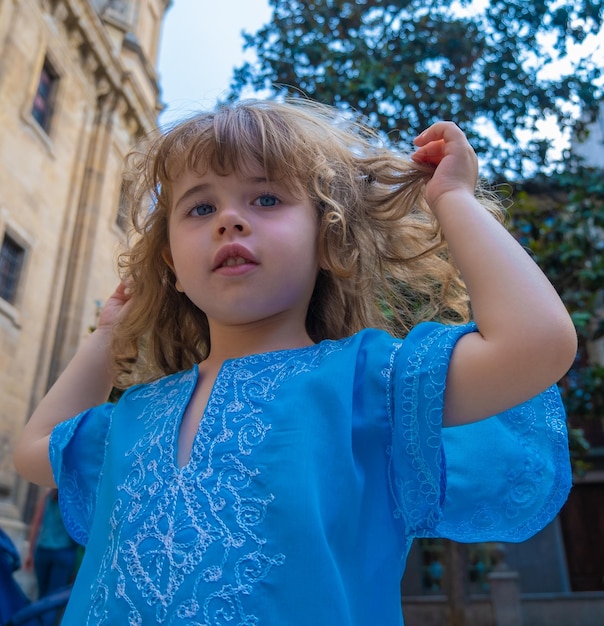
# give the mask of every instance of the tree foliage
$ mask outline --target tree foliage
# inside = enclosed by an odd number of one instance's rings
[[[522,179],[530,162],[533,171],[543,172],[554,163],[550,143],[540,132],[540,123],[547,117],[552,125],[580,137],[594,118],[603,95],[601,69],[604,44],[604,0],[355,0],[268,0],[274,11],[270,22],[254,34],[245,34],[245,47],[255,52],[257,60],[235,70],[230,97],[238,97],[248,88],[308,97],[358,112],[389,136],[391,143],[409,147],[414,136],[437,119],[452,119],[462,126],[494,179]],[[561,383],[571,423],[584,428],[591,418],[604,416],[604,367],[590,355],[590,346],[604,335],[604,185],[600,171],[580,166],[566,153],[554,176],[533,179],[516,189],[511,227],[554,284],[573,317],[579,336],[579,352],[575,365]],[[587,445],[576,428],[572,440],[577,458]]]
[[[475,147],[495,173],[504,171],[523,174],[527,160],[542,166],[548,161],[549,144],[538,137],[522,145],[527,130],[533,137],[545,115],[561,129],[574,123],[578,112],[591,113],[602,94],[600,63],[592,56],[603,21],[604,0],[492,0],[487,3],[475,0],[268,0],[273,8],[272,20],[255,34],[245,34],[245,48],[255,51],[258,60],[235,70],[230,96],[237,97],[247,88],[308,96],[323,102],[357,110],[389,135],[392,142],[409,145],[415,135],[437,119],[452,119],[463,127]],[[569,62],[563,74],[551,72],[553,62],[561,59]],[[578,43],[590,43],[583,55],[576,56]]]
[[[522,244],[531,252],[562,298],[574,321],[579,340],[579,350],[574,366],[560,383],[571,426],[576,426],[571,438],[575,467],[580,470],[586,468],[581,458],[588,445],[582,435],[582,431],[598,446],[604,445],[602,422],[604,415],[604,366],[594,353],[594,344],[604,341],[604,181],[601,170],[578,166],[552,177],[535,179],[517,190],[511,217],[511,227]]]

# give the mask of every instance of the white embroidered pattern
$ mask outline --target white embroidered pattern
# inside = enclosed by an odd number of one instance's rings
[[[277,577],[296,560],[286,545],[277,545],[271,531],[285,523],[270,516],[287,501],[269,477],[276,473],[266,471],[269,447],[279,434],[277,412],[289,417],[282,404],[267,406],[277,397],[291,390],[278,389],[293,378],[317,368],[326,356],[349,345],[346,340],[298,350],[254,356],[226,363],[217,380],[193,446],[190,463],[180,470],[177,466],[175,445],[179,420],[195,384],[195,372],[182,373],[127,393],[127,403],[113,418],[104,462],[104,443],[109,414],[96,412],[91,420],[77,418],[56,427],[51,440],[51,458],[65,508],[75,512],[67,521],[71,532],[90,540],[91,552],[96,548],[94,533],[101,529],[100,551],[105,550],[99,566],[96,552],[81,579],[93,599],[83,597],[73,612],[90,610],[86,621],[76,614],[76,624],[151,623],[194,626],[261,626],[262,583],[272,571]],[[570,485],[563,406],[555,389],[547,390],[533,402],[501,415],[502,424],[518,445],[507,446],[518,453],[496,481],[501,495],[493,500],[494,481],[490,479],[482,496],[483,480],[461,475],[461,493],[447,502],[443,495],[452,493],[456,481],[444,482],[448,470],[459,472],[467,466],[467,450],[501,445],[496,437],[475,436],[459,445],[457,466],[452,451],[446,464],[441,439],[442,402],[448,358],[457,337],[473,327],[446,328],[435,325],[405,339],[406,347],[389,337],[390,353],[380,352],[379,368],[359,356],[350,365],[361,382],[370,363],[385,385],[387,405],[385,415],[393,434],[387,454],[391,512],[405,537],[442,535],[465,541],[492,540],[494,530],[504,540],[521,540],[547,523],[561,506]],[[366,439],[352,439],[353,450],[366,453]],[[348,366],[340,361],[325,368],[333,374]],[[307,385],[296,386],[296,394],[312,392]],[[309,385],[324,375],[322,369]],[[388,446],[388,432],[381,444]]]
[[[274,497],[272,493],[260,494],[255,478],[260,474],[253,454],[263,443],[272,426],[264,420],[262,405],[275,399],[280,386],[292,378],[314,368],[331,352],[342,349],[346,342],[328,342],[302,349],[251,356],[225,363],[216,381],[193,446],[190,462],[180,470],[175,463],[178,424],[194,383],[194,371],[178,375],[138,389],[130,398],[145,408],[136,418],[145,434],[126,454],[130,470],[116,490],[118,495],[111,512],[110,534],[88,617],[88,624],[104,624],[117,599],[128,606],[128,624],[141,625],[148,610],[140,610],[141,601],[153,608],[155,623],[181,623],[206,625],[222,623],[257,624],[259,619],[247,611],[245,599],[253,593],[255,584],[264,579],[271,569],[285,562],[286,554],[266,552],[263,523]]]

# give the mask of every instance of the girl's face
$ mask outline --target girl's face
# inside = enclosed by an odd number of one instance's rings
[[[318,268],[317,240],[318,236],[318,216],[309,199],[292,193],[286,185],[267,181],[261,167],[251,167],[249,172],[218,175],[210,170],[201,175],[188,169],[173,183],[169,222],[169,248],[165,258],[175,272],[177,289],[184,292],[194,304],[207,315],[210,327],[240,325],[271,321],[304,331],[307,309],[315,284]]]

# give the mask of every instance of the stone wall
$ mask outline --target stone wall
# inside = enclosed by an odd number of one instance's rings
[[[170,0],[132,0],[120,3],[120,12],[116,13],[117,4],[84,0],[0,0],[0,199],[0,244],[6,235],[18,243],[25,253],[14,299],[8,301],[0,297],[0,524],[24,517],[29,489],[15,474],[12,463],[12,445],[34,407],[65,366],[95,321],[99,306],[116,285],[115,254],[125,235],[116,223],[124,155],[142,135],[154,129],[161,106],[155,66],[160,28],[149,24],[149,14],[161,22]],[[53,80],[50,123],[44,127],[32,113],[42,73],[50,67]]]

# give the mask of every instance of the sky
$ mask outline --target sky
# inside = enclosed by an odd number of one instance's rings
[[[165,17],[160,42],[158,67],[162,102],[167,106],[158,119],[162,126],[186,117],[198,110],[211,108],[219,97],[225,95],[230,83],[234,68],[242,64],[251,53],[244,57],[242,31],[253,33],[270,20],[271,12],[267,0],[174,0]]]
[[[167,126],[200,110],[212,108],[218,99],[227,93],[234,69],[239,66],[247,59],[254,59],[250,50],[244,54],[242,31],[254,33],[271,19],[271,10],[267,0],[174,0],[165,17],[160,42],[158,66],[162,101],[166,107],[159,118],[159,126]],[[550,119],[544,119],[541,124],[540,132],[561,147],[568,144],[568,138],[561,138],[557,125]],[[599,57],[604,59],[604,46],[596,36],[586,43]],[[476,6],[481,6],[486,0],[475,0]]]

